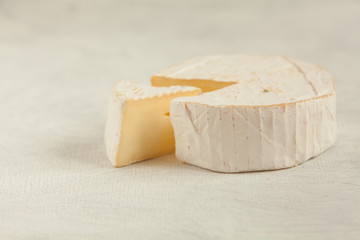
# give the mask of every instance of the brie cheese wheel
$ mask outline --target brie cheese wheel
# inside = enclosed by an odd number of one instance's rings
[[[213,56],[193,59],[172,67],[165,69],[152,77],[152,84],[156,86],[187,85],[200,87],[206,93],[196,96],[178,98],[172,101],[170,107],[170,116],[175,134],[177,158],[187,163],[215,171],[224,172],[237,172],[282,169],[295,166],[321,153],[334,144],[336,139],[335,98],[335,88],[334,81],[330,74],[320,66],[293,59],[288,57],[274,56],[257,56],[226,55],[222,56]]]
[[[199,88],[183,86],[161,87],[153,87],[139,84],[139,83],[127,81],[120,81],[113,87],[110,98],[105,133],[105,142],[107,155],[113,165],[119,167],[150,158],[157,157],[174,152],[175,148],[174,135],[169,116],[169,105],[171,100],[177,97],[198,95],[201,91]]]

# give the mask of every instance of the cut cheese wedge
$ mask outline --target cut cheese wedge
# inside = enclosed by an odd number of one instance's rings
[[[288,57],[274,56],[259,56],[223,55],[192,59],[181,64],[165,69],[152,77],[152,84],[156,86],[185,85],[200,87],[204,92],[211,91],[198,96],[176,98],[171,102],[170,115],[175,134],[177,158],[187,163],[215,171],[224,172],[237,172],[282,169],[295,166],[321,153],[333,145],[336,139],[336,129],[335,88],[334,81],[330,74],[320,66],[293,59]]]
[[[167,87],[153,87],[139,84],[135,82],[124,81],[120,81],[113,87],[110,99],[107,119],[105,133],[105,142],[107,155],[113,165],[119,167],[150,158],[157,157],[174,152],[175,148],[174,144],[174,135],[169,116],[169,105],[171,100],[177,97],[198,95],[202,90],[192,87],[177,86]]]

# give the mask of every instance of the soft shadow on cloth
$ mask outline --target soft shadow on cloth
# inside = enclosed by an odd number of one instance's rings
[[[134,170],[138,168],[146,168],[150,170],[159,169],[169,170],[174,169],[182,169],[188,171],[205,171],[205,170],[186,164],[178,160],[174,154],[165,155],[161,157],[148,159],[126,166],[118,168],[113,167],[108,159],[105,148],[104,139],[104,123],[85,123],[79,128],[72,127],[62,131],[57,131],[56,134],[52,135],[52,139],[47,139],[48,153],[51,157],[46,162],[65,168],[73,168],[77,167],[94,168],[118,169],[119,171]]]
[[[143,167],[151,169],[161,168],[165,170],[165,169],[169,170],[174,169],[180,170],[179,169],[187,171],[206,171],[206,170],[190,165],[184,163],[176,158],[175,154],[169,154],[161,157],[155,158],[147,159],[143,161],[135,163],[127,167],[131,168],[134,167]]]
[[[104,144],[101,137],[102,136],[92,135],[86,138],[81,138],[55,139],[48,150],[51,151],[52,156],[53,160],[52,164],[56,164],[64,166],[64,167],[69,166],[73,167],[78,165],[83,166],[111,167],[111,164],[107,160]]]

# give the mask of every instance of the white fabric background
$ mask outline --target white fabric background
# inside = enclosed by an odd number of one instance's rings
[[[146,1],[92,1],[0,0],[0,239],[241,239],[350,239],[360,239],[360,113],[359,108],[360,82],[360,1],[355,1],[205,1],[168,1],[164,0]],[[115,170],[105,156],[103,137],[108,98],[111,86],[118,80],[123,79],[148,83],[152,74],[167,66],[192,57],[220,53],[263,54],[286,55],[323,65],[333,74],[337,85],[338,140],[335,146],[320,156],[296,168],[278,171],[238,174],[219,174],[181,163],[172,154]]]

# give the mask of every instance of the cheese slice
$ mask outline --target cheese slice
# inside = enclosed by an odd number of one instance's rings
[[[175,134],[177,158],[187,163],[215,171],[224,172],[237,172],[282,169],[295,166],[321,153],[334,144],[336,137],[336,129],[335,88],[334,81],[330,74],[320,66],[281,56],[260,56],[222,55],[192,59],[181,64],[165,69],[152,77],[152,84],[156,86],[185,85],[200,87],[204,92],[208,92],[198,96],[176,98],[170,104],[170,116]]]
[[[110,98],[105,133],[105,142],[107,155],[113,165],[119,167],[150,158],[157,157],[174,152],[175,148],[174,144],[174,135],[169,116],[169,105],[171,100],[177,97],[198,95],[201,90],[197,88],[183,86],[161,87],[154,87],[138,84],[140,83],[125,81],[120,81],[113,87]]]

